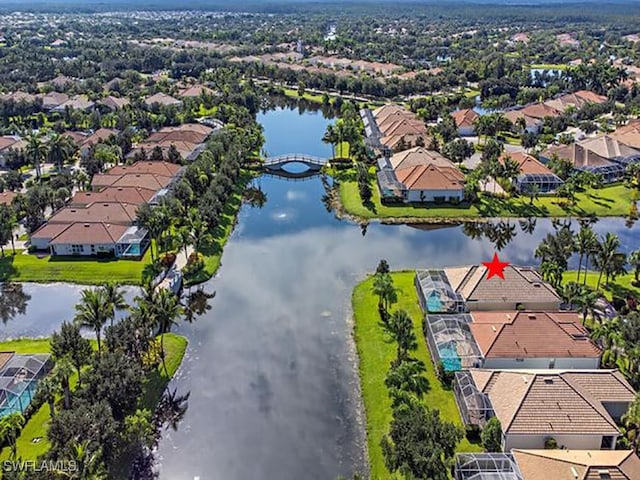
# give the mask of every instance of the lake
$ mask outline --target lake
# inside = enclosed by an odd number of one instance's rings
[[[160,478],[173,480],[214,479],[243,480],[266,479],[325,480],[365,471],[365,430],[360,401],[357,360],[351,334],[350,296],[353,286],[375,268],[381,257],[388,260],[393,270],[475,263],[491,259],[496,246],[484,236],[471,238],[472,228],[461,226],[389,226],[372,223],[365,229],[351,222],[338,220],[323,204],[324,187],[319,176],[296,182],[264,176],[254,181],[266,194],[268,200],[262,209],[243,205],[235,231],[226,246],[219,275],[204,285],[205,290],[217,292],[209,311],[191,324],[184,323],[176,330],[191,340],[185,360],[171,386],[181,393],[191,392],[188,410],[177,431],[165,431],[157,453]],[[309,110],[301,115],[294,109],[281,108],[258,115],[265,129],[267,154],[305,153],[321,157],[329,156],[332,148],[320,141],[329,119]],[[0,336],[47,335],[65,319],[71,319],[80,288],[66,285],[37,286],[28,284],[24,289],[31,297],[24,310],[3,326]],[[517,220],[498,225],[513,238],[501,249],[501,257],[515,264],[536,264],[532,251],[552,228],[549,220],[538,219],[532,233],[526,233]],[[624,219],[603,219],[594,226],[598,233],[614,232],[620,236],[623,250],[636,249],[640,227],[626,228]]]

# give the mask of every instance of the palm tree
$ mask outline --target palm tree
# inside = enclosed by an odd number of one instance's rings
[[[622,340],[620,332],[620,322],[617,317],[607,321],[598,322],[591,332],[591,338],[595,341],[602,347],[604,351],[602,359],[603,366],[613,366],[618,355],[618,347]]]
[[[102,288],[109,311],[110,325],[113,326],[113,325],[117,311],[128,310],[128,305],[125,300],[123,291],[115,282],[109,282],[104,284]]]
[[[609,277],[616,274],[616,258],[619,254],[618,249],[620,245],[620,241],[617,235],[612,233],[607,233],[604,238],[600,243],[600,247],[595,257],[596,265],[600,271],[597,282],[596,289],[599,289],[603,274],[605,275],[606,285],[608,285]]]
[[[385,380],[385,385],[390,389],[396,389],[410,392],[414,394],[419,398],[429,390],[429,381],[424,375],[426,368],[424,363],[419,360],[413,360],[411,361],[404,361],[395,366],[389,371]]]
[[[76,468],[72,474],[72,478],[80,480],[102,480],[108,478],[102,460],[101,448],[92,448],[90,440],[84,440],[79,443],[76,439],[71,446],[72,450],[74,464]],[[68,476],[70,472],[64,471],[55,472],[57,473]]]
[[[396,363],[398,364],[405,360],[407,360],[409,351],[417,350],[417,339],[413,327],[413,323],[408,313],[404,310],[397,310],[391,317],[388,327],[388,329],[397,344],[397,348]]]
[[[71,406],[71,402],[70,379],[75,370],[71,362],[68,359],[64,358],[57,361],[54,370],[54,379],[59,382],[64,396],[64,405],[65,409],[69,409]]]
[[[578,298],[582,293],[582,286],[576,282],[571,281],[565,284],[562,291],[562,296],[564,300],[569,306],[570,309],[576,303]]]
[[[25,152],[28,158],[33,162],[36,172],[37,179],[41,177],[41,161],[47,157],[48,150],[47,146],[43,143],[41,135],[39,133],[31,132],[26,137],[27,144],[25,148]]]
[[[161,357],[166,375],[168,375],[165,362],[164,339],[164,334],[169,332],[172,326],[177,324],[180,317],[184,312],[183,306],[180,303],[178,297],[166,289],[160,289],[156,292],[153,310],[153,315],[158,332],[160,336],[160,343]]]
[[[17,455],[17,439],[26,422],[22,414],[18,413],[12,413],[0,419],[0,438],[6,439],[4,440],[9,443],[11,451],[11,458],[15,459]]]
[[[95,331],[98,349],[98,353],[101,354],[101,332],[108,319],[110,318],[111,312],[104,294],[104,290],[100,289],[86,289],[82,291],[80,303],[75,306],[76,312],[75,320],[79,326],[93,329]]]
[[[43,378],[38,385],[38,391],[44,400],[49,406],[51,419],[55,417],[55,402],[56,398],[61,392],[59,383],[54,380],[51,376]]]
[[[590,314],[594,319],[596,315],[595,308],[600,297],[600,294],[592,288],[586,285],[582,285],[581,291],[574,300],[576,306],[582,313],[582,320],[583,326],[586,322],[587,316]]]
[[[397,302],[397,290],[393,284],[393,278],[388,274],[381,273],[374,275],[373,287],[372,291],[379,297],[378,308],[381,311],[387,312],[390,305]]]
[[[579,255],[579,260],[577,277],[577,281],[579,283],[583,261],[586,256],[585,275],[585,284],[588,271],[588,258],[595,250],[598,244],[597,236],[590,226],[584,225],[580,229],[576,236],[576,250]]]
[[[48,158],[50,162],[57,164],[60,171],[61,171],[63,167],[75,153],[77,149],[76,145],[70,137],[61,135],[59,133],[55,133],[48,139]]]
[[[337,130],[333,124],[329,124],[327,127],[325,132],[322,138],[322,142],[331,144],[332,150],[332,158],[335,158],[335,148],[337,141],[338,143]]]

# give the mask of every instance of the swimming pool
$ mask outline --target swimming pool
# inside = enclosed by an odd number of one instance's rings
[[[455,342],[449,342],[438,347],[439,352],[439,356],[442,363],[446,371],[459,371],[462,369],[461,360],[457,352],[456,346]]]

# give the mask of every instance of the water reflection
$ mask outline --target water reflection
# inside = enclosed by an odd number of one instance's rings
[[[24,315],[26,311],[27,305],[32,296],[25,292],[22,284],[18,283],[12,283],[8,282],[6,283],[0,284],[0,319],[4,325],[18,315]]]

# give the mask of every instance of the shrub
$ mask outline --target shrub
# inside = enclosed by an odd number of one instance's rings
[[[545,439],[544,448],[547,449],[557,449],[558,447],[557,441],[553,438],[552,437],[548,437]]]
[[[437,363],[437,375],[441,383],[446,389],[450,389],[452,387],[453,381],[455,377],[455,373],[451,371],[446,370],[442,361]]]
[[[500,421],[495,417],[491,417],[482,430],[481,437],[482,444],[487,452],[498,452],[502,451],[502,430]]]

